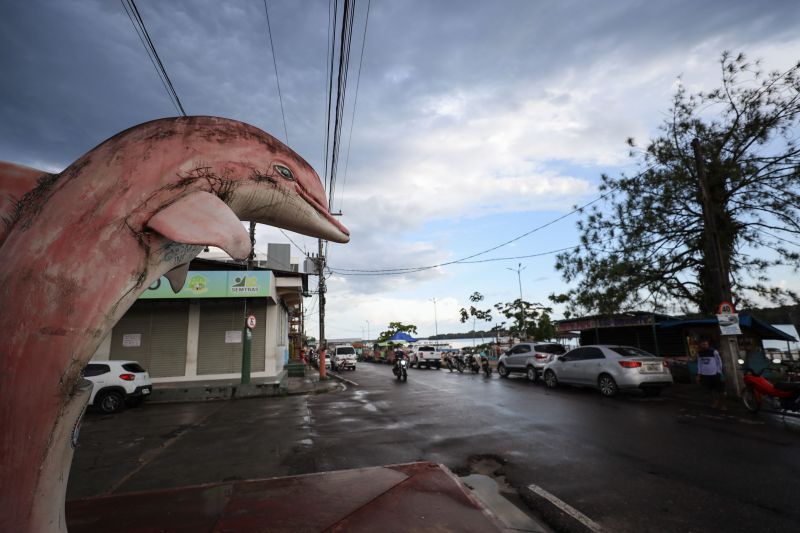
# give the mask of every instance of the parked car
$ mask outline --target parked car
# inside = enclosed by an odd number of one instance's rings
[[[434,365],[437,370],[441,368],[441,352],[438,351],[435,346],[427,345],[414,346],[414,348],[409,356],[410,362],[410,366],[420,368],[424,365],[427,369]]]
[[[83,370],[83,377],[93,383],[89,404],[108,414],[120,411],[127,405],[138,405],[152,393],[152,383],[148,373],[137,361],[115,361],[90,361]]]
[[[563,345],[556,343],[526,343],[515,344],[501,356],[498,362],[497,370],[501,377],[507,377],[512,373],[525,373],[530,381],[535,381],[542,375],[545,365],[550,362],[556,357],[567,353],[567,349]]]
[[[664,388],[672,385],[673,378],[664,359],[653,355],[636,347],[613,345],[590,345],[576,348],[548,363],[545,367],[543,377],[546,387],[554,388],[561,384],[581,385],[597,388],[604,396],[613,397],[621,390],[639,389],[649,396],[657,396]]]
[[[353,345],[342,345],[336,347],[334,353],[336,370],[350,369],[356,371],[357,355]]]

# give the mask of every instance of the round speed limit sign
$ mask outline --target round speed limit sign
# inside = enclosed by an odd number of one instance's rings
[[[256,327],[256,317],[252,314],[247,317],[246,324],[248,328],[252,330]]]

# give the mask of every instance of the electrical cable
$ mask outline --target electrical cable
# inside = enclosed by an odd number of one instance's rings
[[[162,80],[168,88],[168,93],[170,93],[179,111],[182,116],[187,116],[183,106],[160,58],[153,42],[149,35],[149,33],[134,0],[122,0],[124,9],[126,1],[128,6],[125,11],[131,10],[130,18],[132,14],[136,22],[134,26],[138,25],[147,44],[148,53],[152,53],[151,59],[154,59],[158,66]]]
[[[287,146],[289,145],[288,131],[285,116],[280,85],[279,80],[279,76],[275,52],[272,36],[267,4],[267,0],[264,0],[264,3],[266,18],[268,34],[275,72],[277,88],[281,110],[286,142]]]
[[[349,134],[348,139],[346,160],[344,172],[344,178],[342,188],[340,195],[340,203],[339,207],[341,212],[343,205],[343,195],[347,180],[351,145],[352,145],[352,137],[355,120],[360,83],[361,72],[363,63],[364,54],[367,32],[370,10],[371,0],[368,1],[364,26],[364,31],[362,41],[355,93]]]

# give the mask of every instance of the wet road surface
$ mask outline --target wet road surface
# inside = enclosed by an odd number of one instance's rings
[[[89,413],[84,423],[71,474],[67,499],[229,480],[271,477],[424,460],[442,463],[457,472],[467,475],[471,457],[490,456],[502,465],[496,473],[517,489],[534,483],[579,510],[610,532],[800,531],[800,507],[795,502],[800,490],[800,430],[794,420],[783,424],[771,417],[715,412],[703,406],[661,398],[625,397],[607,400],[594,391],[569,388],[549,390],[520,378],[505,379],[431,370],[411,370],[407,384],[392,379],[390,366],[365,364],[343,376],[359,384],[340,393],[218,402],[148,405],[112,416]]]

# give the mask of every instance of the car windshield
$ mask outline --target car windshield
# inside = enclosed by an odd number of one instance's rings
[[[566,348],[562,345],[558,344],[546,344],[542,345],[537,345],[534,347],[535,351],[544,353],[560,355],[567,352]]]
[[[345,347],[341,348],[337,348],[337,352],[336,350],[337,355],[346,355],[355,354],[355,352],[354,348],[350,347]]]
[[[418,351],[435,351],[435,348],[430,346],[421,346],[423,347],[419,347]]]
[[[145,369],[141,367],[138,363],[127,363],[122,365],[122,368],[130,372],[137,373],[144,373]]]
[[[638,348],[626,346],[614,346],[609,348],[610,350],[624,357],[655,357],[654,355]]]

